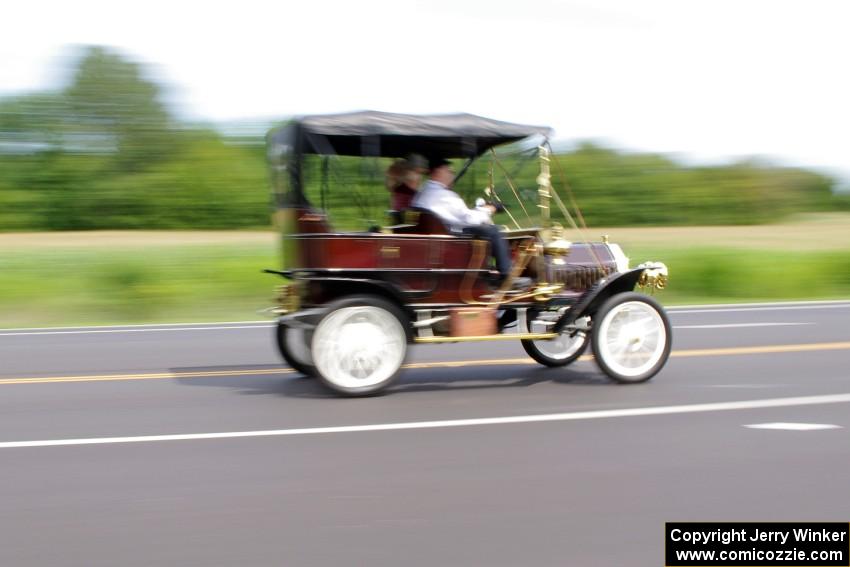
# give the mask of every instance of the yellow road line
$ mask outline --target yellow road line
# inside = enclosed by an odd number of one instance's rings
[[[408,369],[447,368],[453,368],[469,366],[515,365],[536,364],[536,362],[526,357],[521,358],[503,359],[474,360],[442,361],[415,363],[406,364],[403,368]]]
[[[214,371],[149,373],[139,374],[126,374],[62,376],[0,379],[0,385],[79,382],[142,380],[245,376],[272,375],[294,373],[290,368],[275,368],[220,370]],[[838,350],[850,350],[850,342],[833,342],[829,343],[819,343],[702,349],[674,350],[670,356],[674,358],[683,357],[722,356],[758,354],[787,353]],[[538,363],[528,358],[446,361],[425,362],[406,364],[404,369],[454,368],[478,366],[533,365]],[[593,360],[592,355],[583,355],[579,360]]]
[[[85,382],[137,380],[171,379],[255,375],[293,373],[293,370],[286,368],[278,368],[274,369],[234,370],[187,372],[154,373],[138,374],[130,374],[63,376],[23,378],[0,379],[0,385],[31,383]]]
[[[677,351],[671,353],[672,357],[717,356],[734,355],[779,353],[800,352],[834,350],[843,350],[850,349],[850,342],[833,342],[831,343],[817,343],[786,345],[771,345],[747,347],[720,348],[712,349],[696,349]]]

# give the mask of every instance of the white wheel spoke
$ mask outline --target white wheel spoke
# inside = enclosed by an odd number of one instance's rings
[[[612,353],[614,354],[618,354],[623,352],[626,351],[627,347],[627,342],[618,340],[618,341],[613,342],[614,348],[612,348]]]
[[[655,336],[659,335],[662,329],[656,326],[648,326],[643,328],[642,333],[644,337]]]

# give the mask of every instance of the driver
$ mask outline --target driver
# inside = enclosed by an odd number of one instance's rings
[[[460,196],[450,189],[454,179],[454,171],[449,161],[443,158],[436,158],[429,161],[429,178],[417,193],[412,202],[411,206],[429,210],[438,216],[453,230],[477,236],[489,240],[499,275],[499,284],[503,283],[509,276],[511,268],[511,261],[508,245],[498,227],[492,223],[492,215],[497,211],[495,206],[487,204],[469,210]],[[515,278],[514,287],[528,287],[531,281],[527,278]]]

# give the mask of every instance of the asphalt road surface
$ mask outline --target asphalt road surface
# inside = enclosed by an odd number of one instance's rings
[[[621,386],[608,381],[587,358],[566,369],[546,369],[528,359],[517,342],[414,346],[401,380],[385,396],[342,400],[280,365],[268,323],[0,331],[0,566],[271,565],[662,566],[664,521],[850,521],[850,302],[821,303],[673,309],[670,314],[674,327],[674,352],[665,369],[648,384]]]

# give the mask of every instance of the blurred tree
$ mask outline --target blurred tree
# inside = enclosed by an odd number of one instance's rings
[[[105,47],[88,47],[80,51],[67,86],[56,92],[28,94],[0,99],[0,230],[48,230],[134,228],[231,228],[267,226],[268,198],[262,137],[246,135],[228,138],[208,128],[179,123],[161,101],[161,89],[138,64]],[[556,156],[552,165],[553,183],[569,205],[565,190],[568,183],[590,226],[653,224],[659,225],[736,224],[771,222],[795,212],[850,209],[850,195],[834,194],[835,180],[818,173],[752,161],[716,166],[689,167],[656,154],[622,152],[587,142]],[[346,183],[346,189],[332,188],[326,198],[334,221],[360,228],[380,218],[389,200],[383,185],[383,167],[370,169],[356,160],[338,159],[331,184]],[[537,221],[537,161],[532,147],[524,156],[500,150],[500,163],[514,181],[516,196],[504,180],[502,169],[495,167],[497,191],[519,222],[533,224]],[[483,157],[458,184],[457,189],[471,203],[488,182],[489,157]],[[319,204],[319,161],[314,161],[307,180],[308,194]],[[551,216],[564,222],[554,203]],[[525,206],[531,218],[526,220],[519,203]],[[371,170],[373,184],[363,181]]]
[[[850,211],[850,194],[845,193],[835,194],[831,202],[831,208],[835,210]]]
[[[216,132],[200,131],[185,133],[181,145],[181,151],[172,158],[151,166],[143,173],[131,173],[103,178],[92,185],[90,192],[94,196],[103,214],[94,221],[96,228],[137,228],[160,229],[187,228],[214,229],[248,227],[257,228],[267,226],[269,222],[269,201],[265,168],[264,153],[224,144]]]
[[[64,93],[68,105],[67,142],[70,150],[86,153],[106,153],[116,155],[114,164],[120,172],[142,171],[153,163],[163,160],[174,150],[173,124],[170,116],[160,99],[160,89],[156,84],[145,78],[139,65],[101,47],[88,47],[84,53],[70,84]]]
[[[3,145],[4,152],[12,154],[22,154],[61,146],[63,125],[68,112],[64,97],[57,93],[36,93],[0,99],[0,141]]]

